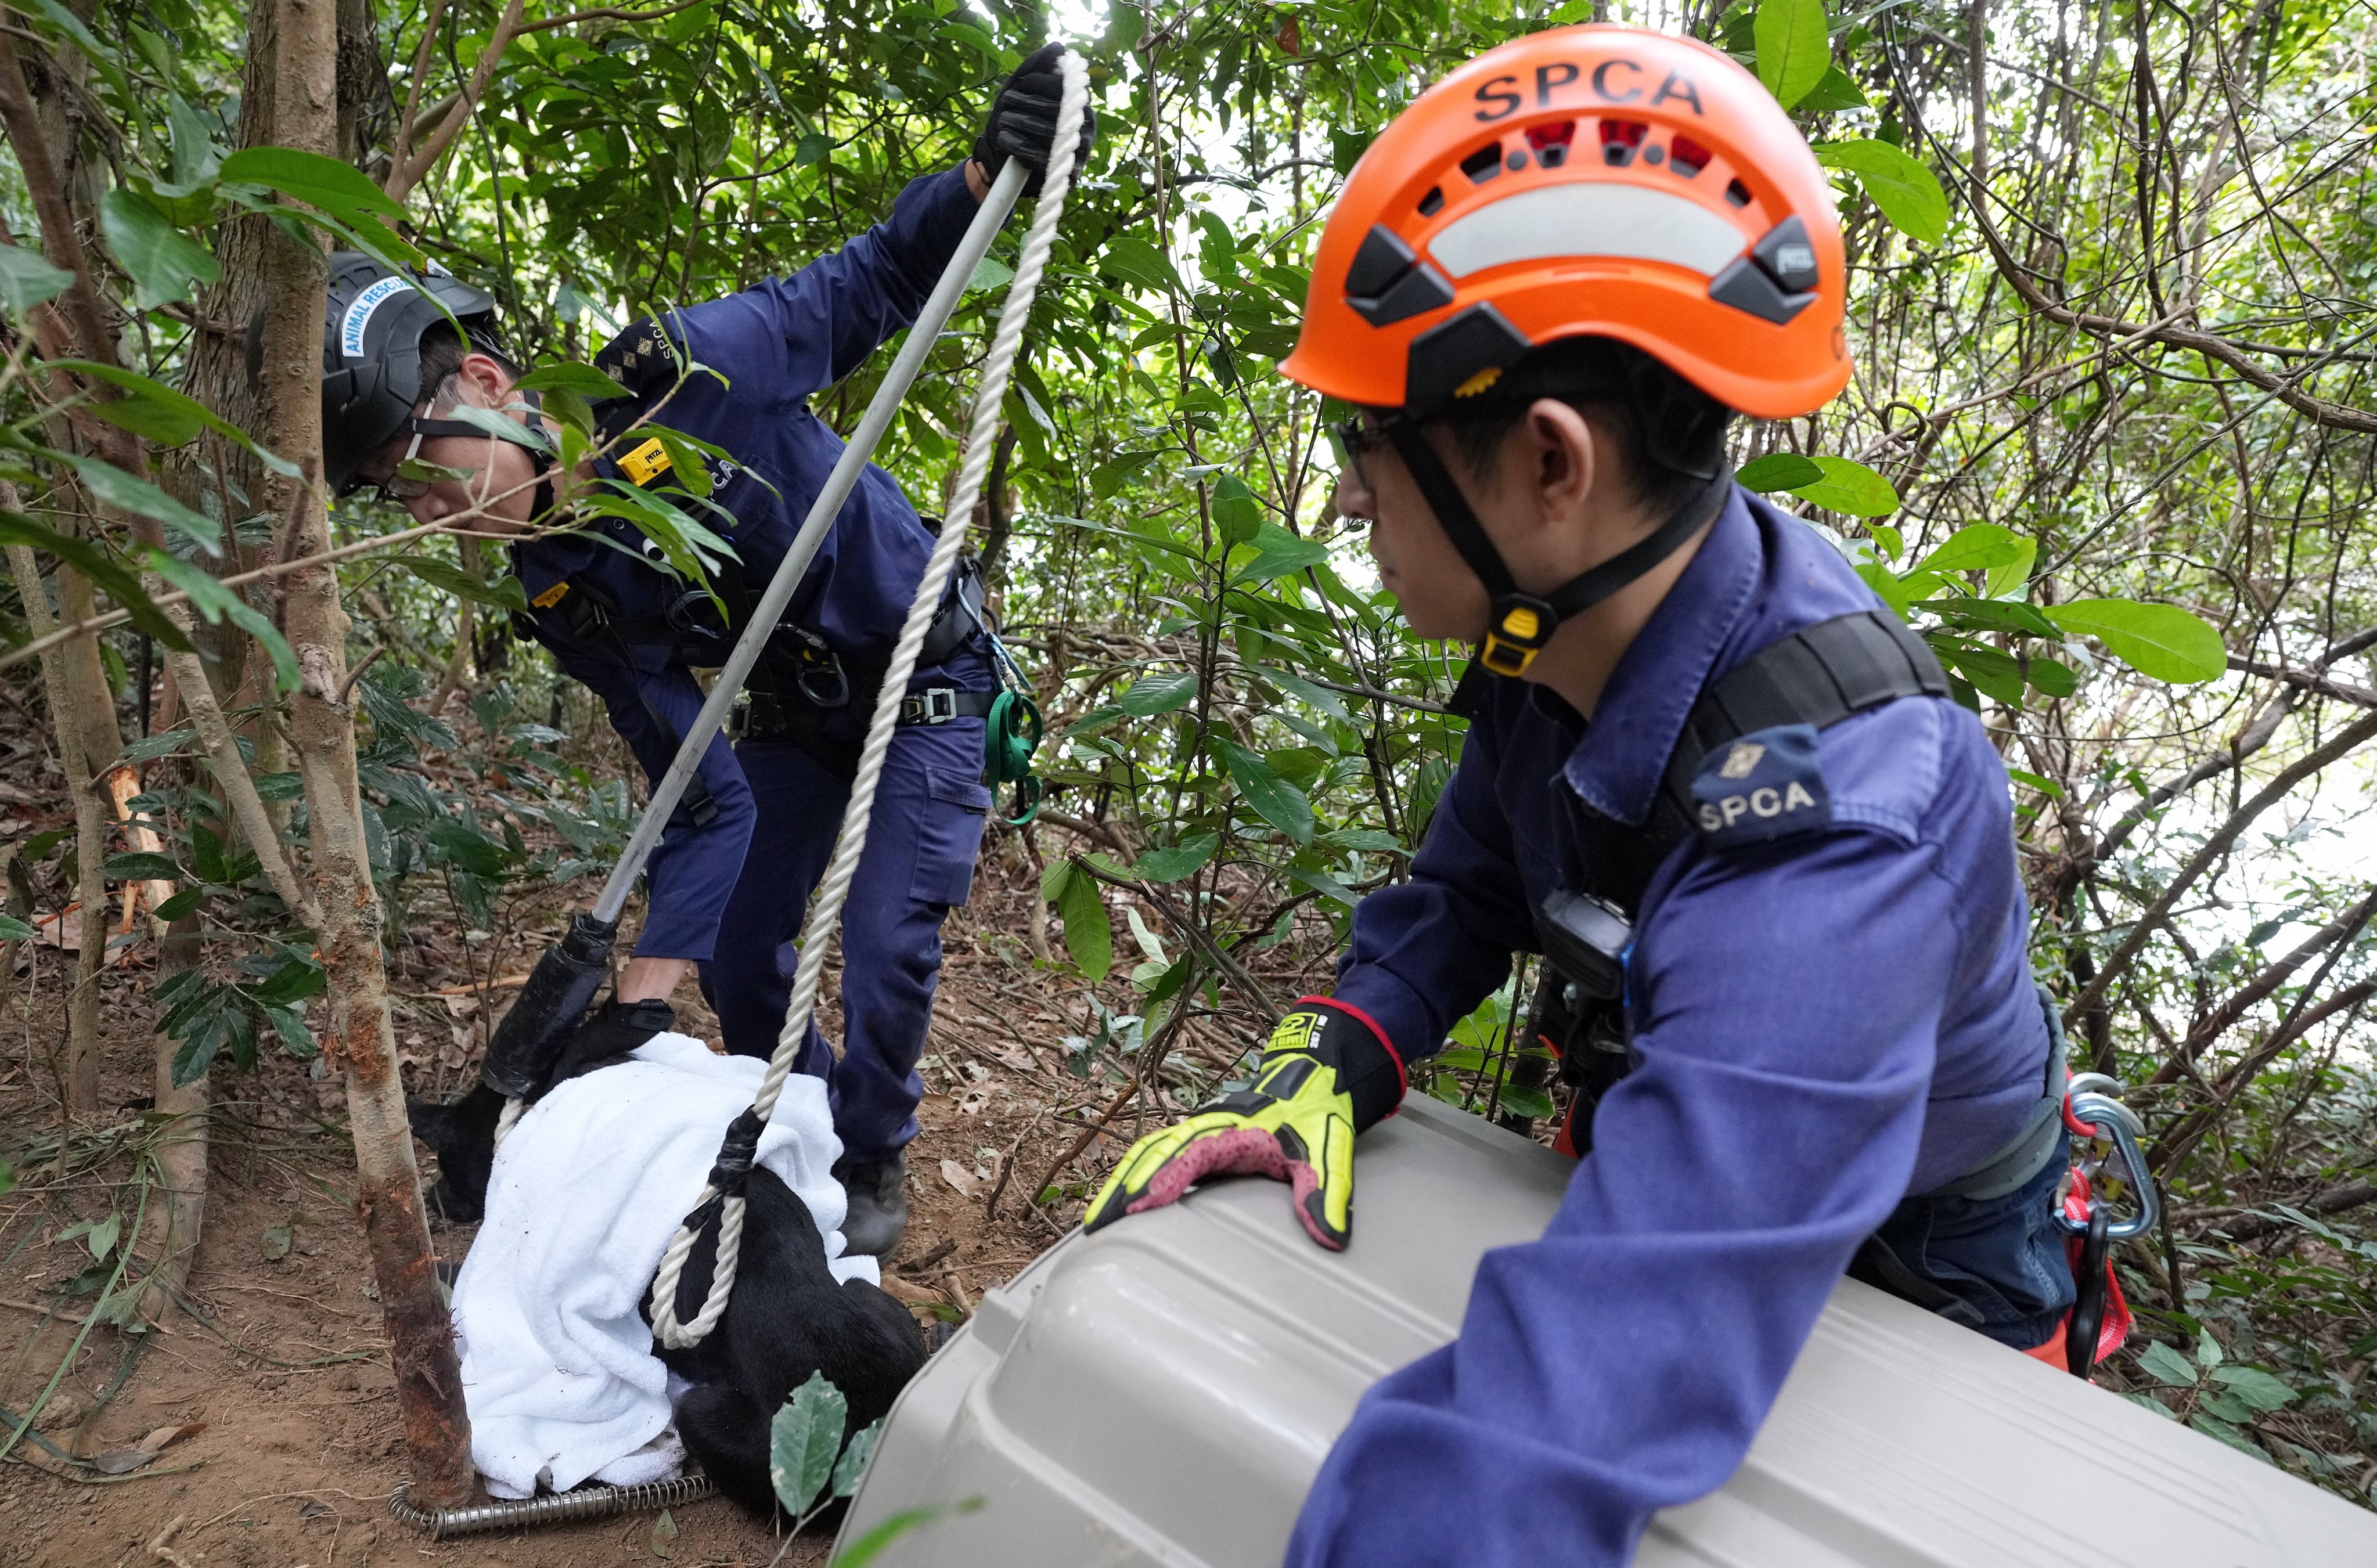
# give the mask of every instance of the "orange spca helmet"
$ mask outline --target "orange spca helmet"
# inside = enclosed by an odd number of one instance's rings
[[[1602,335],[1640,348],[1727,408],[1768,420],[1810,413],[1845,387],[1852,369],[1844,339],[1845,267],[1833,189],[1799,132],[1755,77],[1710,46],[1638,28],[1595,23],[1543,31],[1490,51],[1430,88],[1374,140],[1347,180],[1320,241],[1298,343],[1282,368],[1292,379],[1351,403],[1424,417],[1452,399],[1481,393],[1532,347],[1571,336]]]

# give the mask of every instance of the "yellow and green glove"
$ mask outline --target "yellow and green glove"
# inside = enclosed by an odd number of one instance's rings
[[[1085,1214],[1084,1229],[1093,1232],[1126,1216],[1173,1203],[1199,1182],[1225,1175],[1261,1175],[1291,1183],[1296,1212],[1313,1240],[1330,1250],[1343,1250],[1350,1238],[1355,1135],[1396,1109],[1404,1088],[1403,1065],[1374,1020],[1348,1004],[1308,996],[1276,1024],[1248,1087],[1220,1096],[1182,1122],[1142,1138],[1132,1146]]]

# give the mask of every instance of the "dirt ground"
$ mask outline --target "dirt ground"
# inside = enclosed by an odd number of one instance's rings
[[[404,1466],[391,1381],[361,1237],[347,1206],[354,1178],[340,1088],[270,1049],[253,1073],[218,1069],[208,1206],[187,1302],[143,1337],[78,1323],[95,1295],[66,1284],[92,1265],[89,1237],[60,1234],[117,1205],[129,1166],[105,1141],[137,1136],[152,1090],[152,947],[143,944],[103,978],[104,1104],[113,1120],[78,1131],[66,1165],[25,1159],[18,1190],[0,1198],[0,1404],[8,1412],[0,1440],[56,1380],[30,1434],[0,1465],[0,1568],[72,1568],[157,1562],[186,1568],[361,1568],[397,1562],[555,1568],[582,1563],[769,1564],[781,1542],[722,1498],[653,1514],[434,1544],[387,1516],[384,1502]],[[1111,1080],[1068,1073],[1061,1039],[1084,1028],[1081,985],[1032,964],[1028,947],[1036,870],[1013,837],[987,848],[973,906],[953,915],[911,1173],[912,1225],[887,1286],[923,1319],[955,1319],[1058,1238],[1080,1212],[1077,1198],[1045,1215],[1022,1201],[1117,1093]],[[61,980],[71,980],[72,955],[24,945],[0,1012],[0,1140],[16,1158],[59,1125],[48,1063],[65,1030]],[[433,973],[398,981],[397,1022],[410,1081],[425,1089],[467,1082],[485,1024]],[[109,1479],[73,1479],[51,1450],[85,1457],[139,1448],[148,1433],[189,1430],[143,1467]],[[1169,1107],[1143,1095],[1064,1172],[1057,1184],[1081,1191],[1142,1120]],[[1214,1017],[1191,1032],[1203,1055],[1229,1055],[1232,1020]],[[689,987],[677,998],[687,1028],[714,1039],[716,1027]],[[436,1224],[442,1256],[459,1262],[469,1229]],[[826,1543],[802,1539],[783,1561],[822,1562]]]

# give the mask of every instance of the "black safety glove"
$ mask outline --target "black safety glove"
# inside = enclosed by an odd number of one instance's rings
[[[1030,172],[1023,194],[1038,196],[1056,137],[1062,87],[1058,63],[1066,46],[1052,42],[1024,60],[998,92],[983,132],[973,148],[972,156],[994,180],[1005,158],[1012,157],[1022,162]],[[1095,113],[1084,105],[1076,165],[1076,177],[1089,156],[1095,132]]]
[[[658,1034],[675,1029],[675,1011],[665,1000],[651,999],[623,1004],[614,998],[596,1008],[576,1030],[562,1053],[548,1084],[547,1091],[569,1079],[623,1061],[629,1053]]]

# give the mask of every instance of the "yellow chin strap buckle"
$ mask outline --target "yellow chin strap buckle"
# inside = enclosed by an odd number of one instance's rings
[[[1511,594],[1497,600],[1492,608],[1489,628],[1475,659],[1495,675],[1516,678],[1523,673],[1548,641],[1558,625],[1558,612],[1545,600],[1523,594]]]

